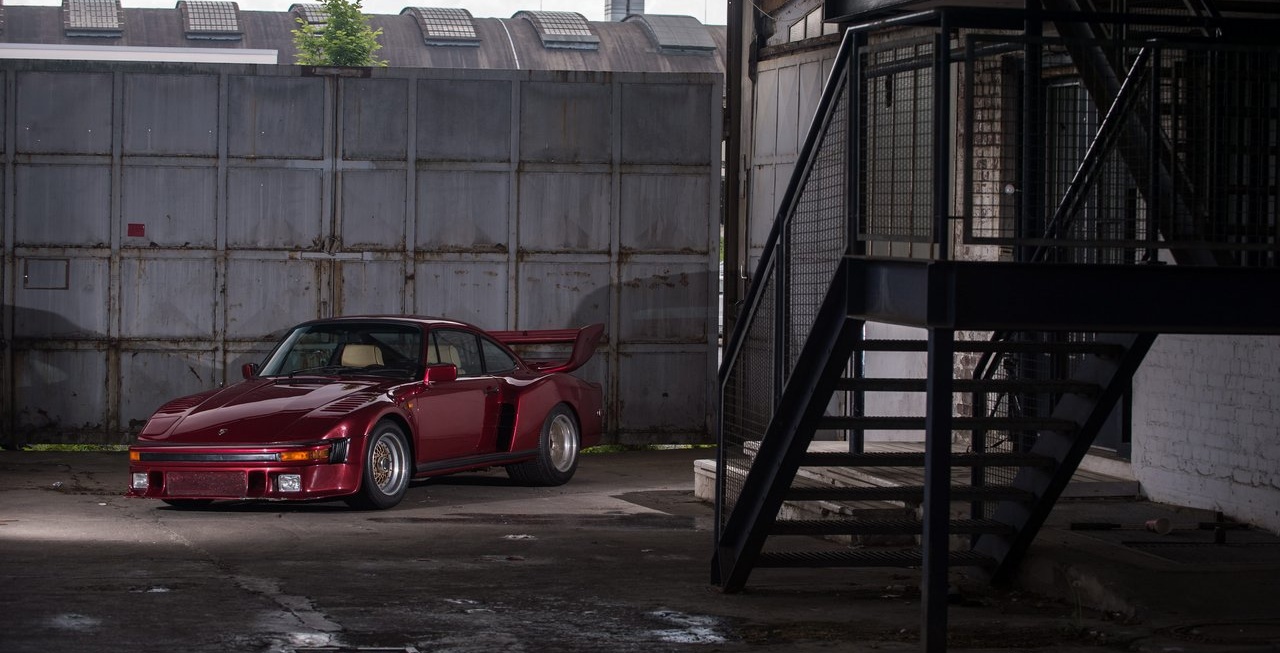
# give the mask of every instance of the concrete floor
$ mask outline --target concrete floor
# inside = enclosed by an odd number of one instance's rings
[[[400,507],[386,512],[354,512],[338,502],[297,505],[233,503],[198,512],[175,511],[157,502],[122,498],[128,465],[122,455],[0,452],[0,652],[417,650],[424,652],[561,651],[916,651],[919,626],[918,575],[911,570],[759,570],[742,594],[724,595],[708,583],[712,509],[693,498],[693,459],[711,454],[704,450],[586,455],[575,480],[558,489],[512,487],[501,472],[456,476],[415,484]],[[950,631],[953,651],[1063,651],[1241,652],[1280,650],[1280,550],[1272,536],[1254,532],[1207,558],[1201,540],[1212,535],[1186,527],[1204,514],[1141,502],[1076,501],[1061,505],[1027,565],[1024,589],[995,590],[972,572],[956,572]],[[1177,529],[1169,537],[1140,532],[1142,520],[1168,514]],[[1123,528],[1102,532],[1068,530],[1069,521],[1118,522]],[[1128,540],[1161,536],[1159,555]]]

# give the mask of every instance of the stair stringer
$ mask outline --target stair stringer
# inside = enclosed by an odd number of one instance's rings
[[[861,332],[861,323],[848,316],[848,262],[842,260],[816,316],[813,329],[806,339],[759,446],[737,500],[722,529],[713,560],[713,582],[730,594],[743,588],[756,562],[831,398]]]
[[[1030,453],[1049,457],[1058,462],[1053,468],[1022,467],[1015,476],[1012,486],[1031,493],[1036,497],[1031,503],[1002,501],[997,508],[993,518],[1016,529],[1014,536],[984,535],[977,539],[974,549],[996,560],[992,581],[1001,583],[1011,577],[1111,413],[1122,396],[1156,338],[1154,333],[1116,334],[1111,338],[1098,337],[1123,345],[1125,353],[1117,360],[1094,356],[1084,362],[1072,377],[1076,380],[1094,382],[1103,389],[1095,398],[1071,394],[1064,395],[1054,407],[1053,417],[1077,421],[1081,426],[1075,432],[1041,431]]]

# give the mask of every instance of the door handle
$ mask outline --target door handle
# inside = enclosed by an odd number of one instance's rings
[[[499,388],[495,386],[492,386],[485,389],[484,392],[485,395],[495,395],[499,393]]]

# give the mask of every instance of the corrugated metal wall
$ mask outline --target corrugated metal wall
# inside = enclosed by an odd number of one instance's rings
[[[238,380],[241,363],[258,360],[277,334],[298,321],[335,314],[416,313],[454,317],[488,328],[560,328],[598,321],[608,324],[608,344],[582,374],[606,385],[613,441],[632,443],[705,441],[715,367],[721,107],[721,80],[715,75],[382,69],[366,77],[310,77],[297,67],[0,62],[4,180],[4,419],[10,435],[0,442],[123,442],[164,399]]]

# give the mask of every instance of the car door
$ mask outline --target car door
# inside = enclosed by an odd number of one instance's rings
[[[435,328],[429,334],[428,363],[451,363],[458,367],[458,378],[454,381],[432,383],[414,405],[414,416],[418,423],[418,438],[417,456],[420,463],[437,462],[492,452],[482,450],[481,443],[487,433],[496,431],[497,408],[500,389],[496,380],[485,375],[478,337],[475,333],[461,329]]]

